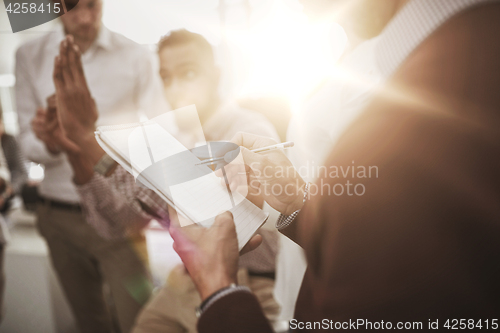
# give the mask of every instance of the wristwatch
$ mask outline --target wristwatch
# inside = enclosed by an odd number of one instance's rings
[[[281,230],[289,226],[295,219],[299,213],[301,209],[296,210],[296,211],[289,215],[285,215],[281,214],[276,222],[276,226],[277,230]],[[305,203],[308,197],[310,184],[311,183],[307,182],[304,189],[303,203]]]
[[[109,155],[105,154],[104,154],[99,161],[95,164],[93,168],[95,172],[99,173],[101,175],[106,176],[116,164],[116,163]]]
[[[218,291],[214,293],[201,303],[202,304],[195,309],[195,310],[197,318],[199,318],[204,311],[214,303],[218,300],[226,296],[235,292],[247,292],[251,293],[251,291],[248,287],[244,286],[240,286],[233,283],[229,286],[225,288],[223,288]]]

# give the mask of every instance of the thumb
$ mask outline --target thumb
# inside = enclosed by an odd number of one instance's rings
[[[261,235],[257,234],[256,235],[255,234],[242,249],[240,252],[240,256],[241,255],[245,254],[254,250],[262,244],[263,238]]]
[[[240,152],[240,148],[237,148],[237,149],[227,152],[224,156],[224,161],[229,164],[230,163],[238,156]]]
[[[175,247],[176,252],[179,252],[179,250],[187,248],[191,246],[191,242],[188,237],[184,234],[182,229],[183,228],[174,226],[170,226],[169,228],[169,232],[171,236],[174,241]]]
[[[213,226],[222,226],[227,224],[230,223],[234,226],[234,220],[233,215],[230,211],[226,211],[226,212],[219,214],[215,219]]]

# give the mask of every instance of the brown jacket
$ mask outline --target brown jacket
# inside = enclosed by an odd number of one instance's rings
[[[345,166],[378,166],[379,177],[347,179],[353,184],[362,183],[366,190],[363,196],[331,195],[317,196],[307,203],[297,222],[284,232],[306,250],[308,267],[296,307],[296,319],[303,322],[327,319],[338,322],[361,319],[373,322],[422,322],[424,331],[428,329],[428,322],[438,319],[441,330],[448,319],[485,319],[496,319],[500,313],[500,47],[498,39],[500,28],[500,4],[490,4],[466,11],[454,17],[439,28],[416,49],[387,83],[363,115],[346,133],[331,153],[327,166]],[[198,326],[200,333],[272,332],[255,299],[249,294],[239,293],[223,298],[208,309],[200,318]],[[332,187],[339,179],[322,179]]]

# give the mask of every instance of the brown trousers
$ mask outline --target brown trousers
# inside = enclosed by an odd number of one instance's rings
[[[82,333],[107,333],[116,331],[114,327],[119,326],[121,333],[128,333],[131,329],[138,313],[151,294],[151,285],[149,272],[134,249],[131,241],[126,239],[112,240],[106,240],[100,237],[91,226],[87,224],[81,212],[55,208],[45,204],[39,204],[37,208],[38,221],[37,225],[40,233],[46,239],[50,252],[51,260],[63,289],[74,314],[78,325]],[[109,288],[110,298],[104,291],[105,284]]]

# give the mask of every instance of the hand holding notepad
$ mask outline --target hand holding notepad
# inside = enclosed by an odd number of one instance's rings
[[[249,201],[239,193],[231,193],[228,188],[224,187],[208,166],[196,165],[201,161],[167,131],[168,125],[173,119],[171,114],[167,113],[144,123],[131,124],[115,126],[99,127],[96,132],[96,139],[107,154],[114,159],[141,182],[174,207],[179,214],[196,223],[206,226],[212,225],[216,216],[223,211],[231,211],[233,215],[240,249],[248,242],[252,236],[266,220],[268,215]]]
[[[174,240],[174,249],[179,255],[188,271],[191,278],[199,292],[202,300],[204,300],[217,291],[237,283],[237,276],[239,256],[238,245],[235,235],[236,231],[232,215],[226,212],[216,217],[213,227],[208,228],[204,228],[196,226],[180,228],[171,225],[170,231],[171,235]],[[259,235],[255,235],[248,243],[243,251],[250,251],[256,248],[261,242],[263,238]]]

